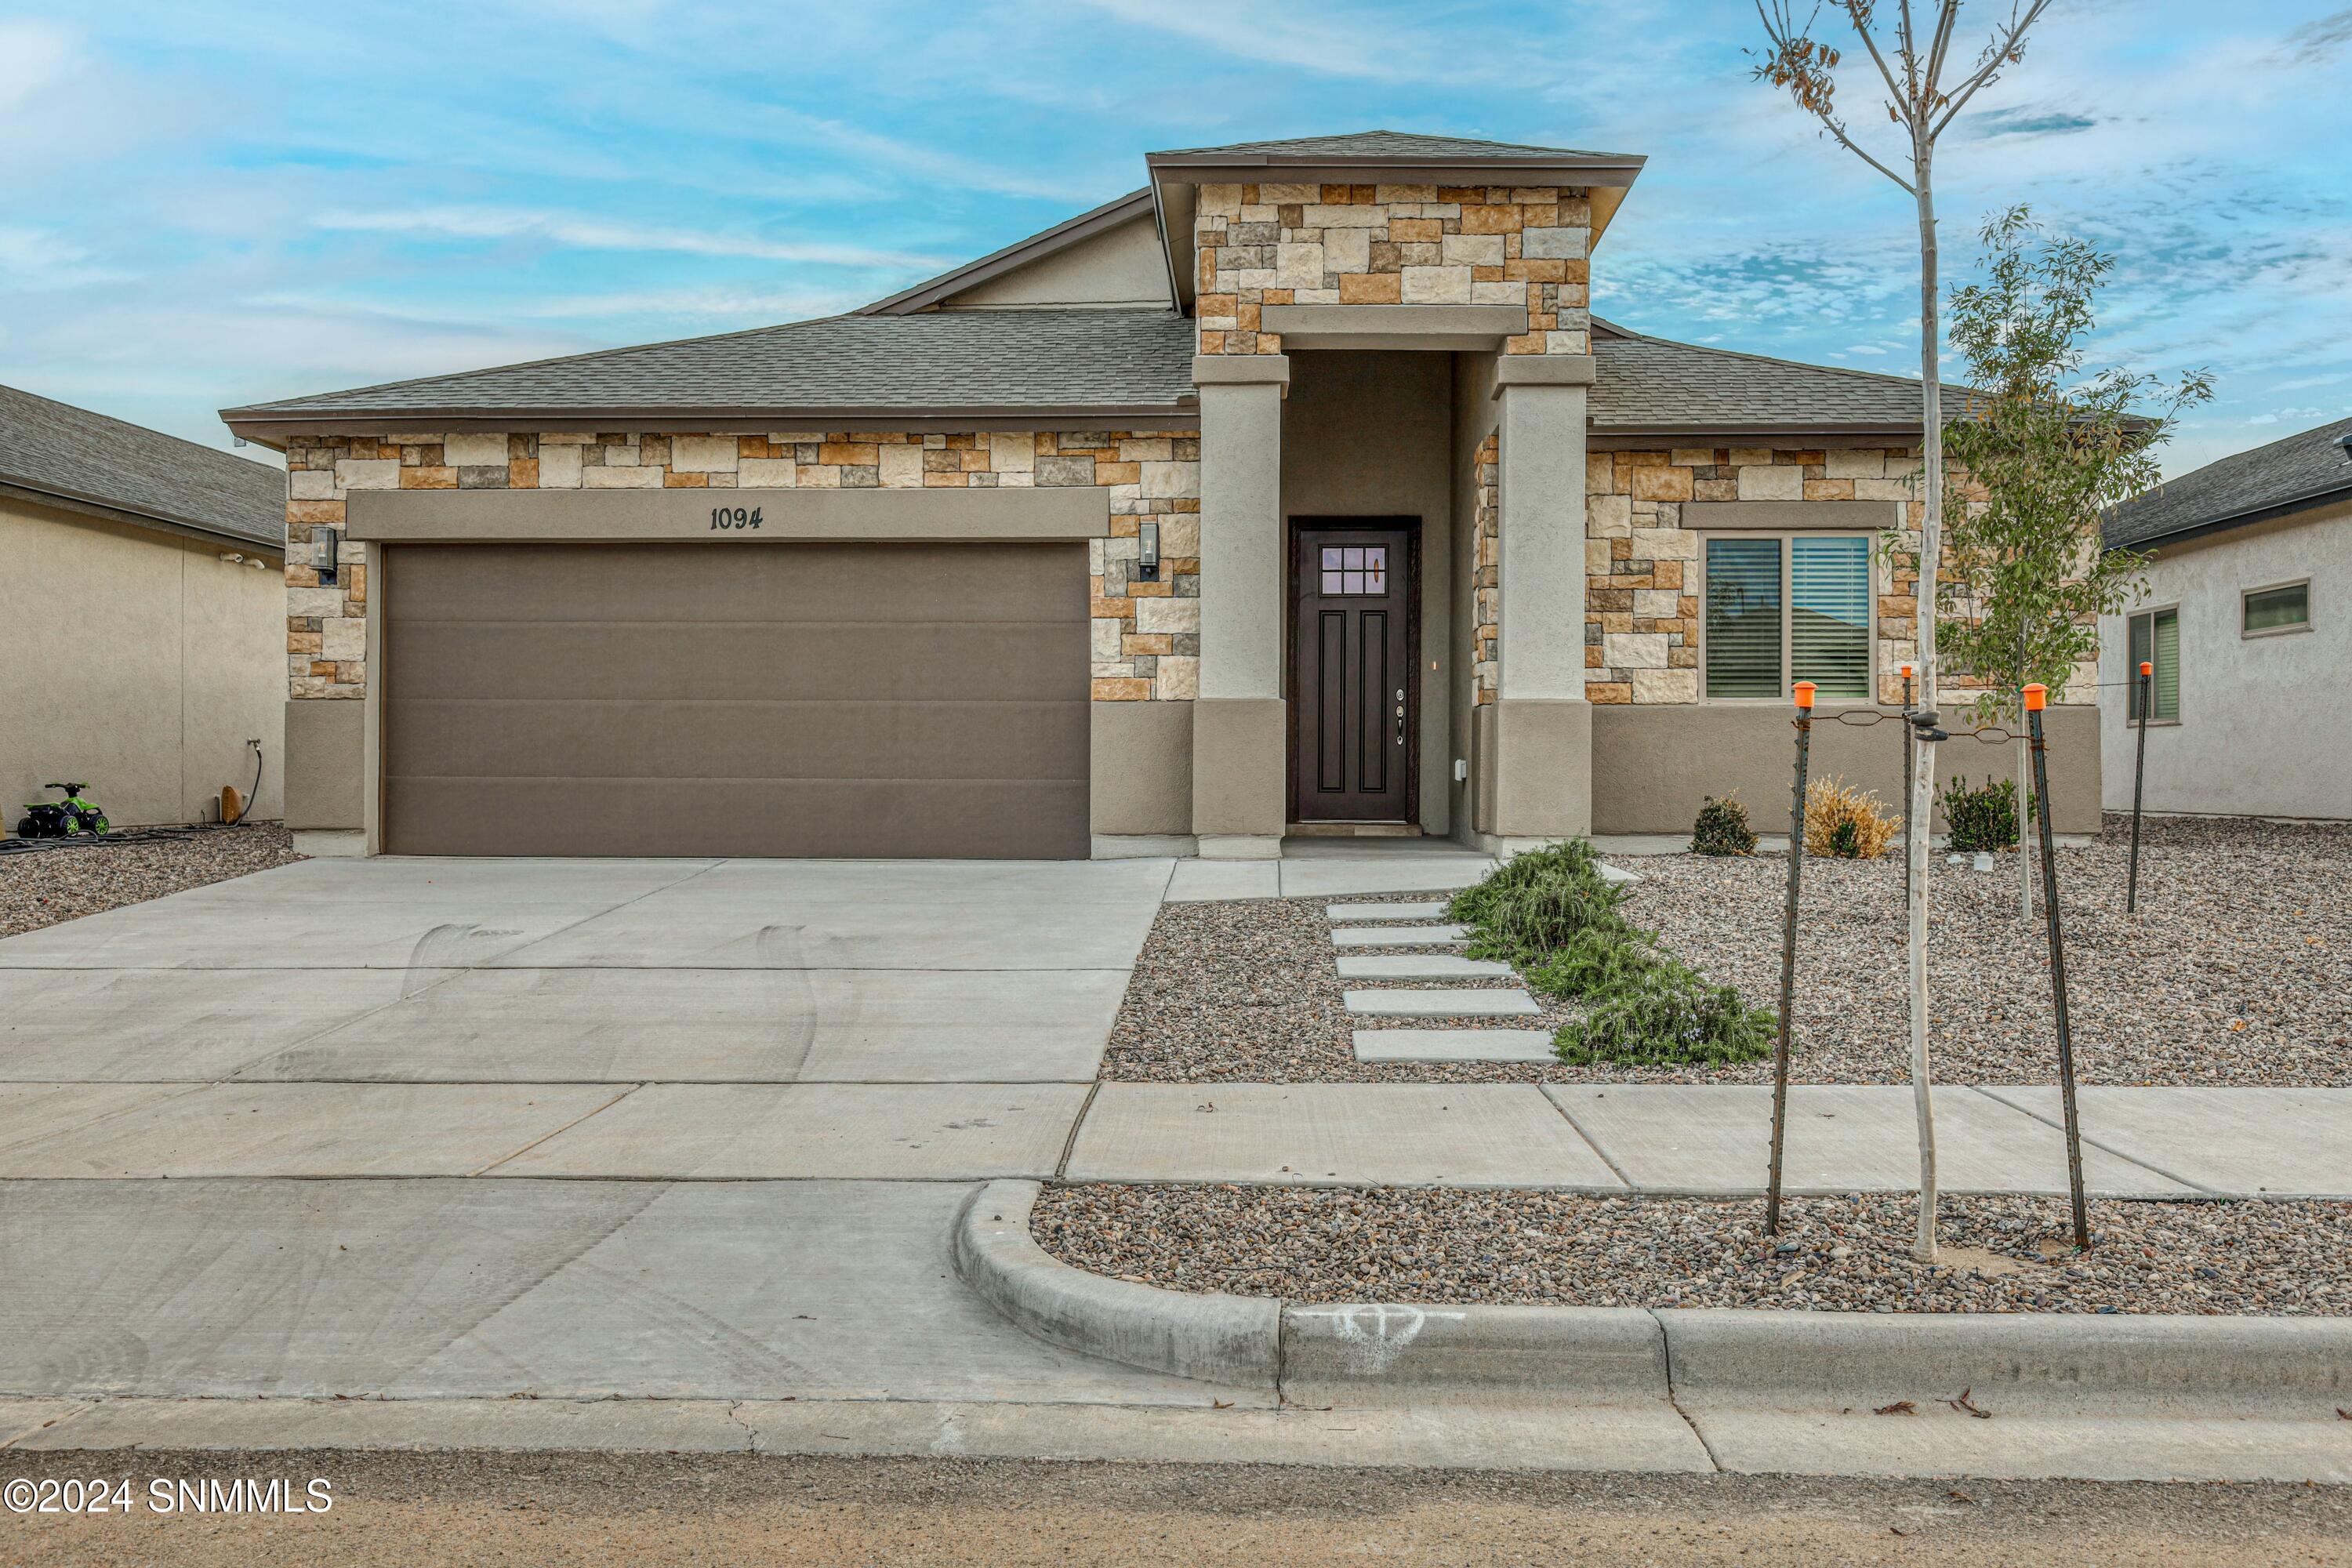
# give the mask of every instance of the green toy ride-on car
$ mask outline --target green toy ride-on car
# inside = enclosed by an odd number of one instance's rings
[[[63,801],[26,803],[26,815],[17,825],[17,834],[24,838],[62,838],[86,834],[103,835],[111,829],[103,809],[80,795],[89,785],[86,782],[49,783],[43,787],[63,791],[66,797]]]

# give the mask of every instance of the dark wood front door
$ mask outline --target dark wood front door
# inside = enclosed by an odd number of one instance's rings
[[[1412,531],[1402,525],[1301,524],[1295,529],[1293,687],[1294,738],[1294,819],[1303,822],[1407,822],[1411,815],[1412,738],[1414,727]]]

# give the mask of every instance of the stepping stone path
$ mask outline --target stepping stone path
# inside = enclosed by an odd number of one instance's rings
[[[1557,1060],[1551,1030],[1538,1028],[1387,1028],[1353,1031],[1354,1053],[1362,1062],[1552,1062]]]
[[[1421,1017],[1473,1016],[1502,1016],[1537,1014],[1540,1010],[1527,992],[1493,989],[1362,989],[1343,992],[1347,1011],[1362,1016]]]
[[[1336,903],[1327,907],[1326,916],[1333,921],[1392,921],[1441,920],[1444,914],[1447,902],[1441,900],[1423,902],[1372,902]]]
[[[1343,956],[1338,959],[1338,973],[1342,979],[1435,979],[1509,978],[1513,972],[1508,964],[1466,958],[1454,954],[1429,953],[1392,955]]]
[[[1539,1062],[1553,1059],[1549,1030],[1517,1028],[1401,1027],[1356,1029],[1352,1037],[1356,1059],[1366,1062]],[[1433,987],[1344,990],[1347,1010],[1358,1016],[1433,1019],[1525,1016],[1541,1010],[1525,989]],[[1444,902],[1357,903],[1328,905],[1326,914],[1330,921],[1417,922],[1334,927],[1333,947],[1465,946],[1466,927],[1444,921]],[[1417,980],[1505,979],[1512,975],[1510,965],[1450,953],[1341,954],[1336,961],[1341,980]]]
[[[1467,941],[1466,928],[1456,923],[1432,926],[1357,927],[1336,929],[1331,932],[1334,945],[1339,948],[1378,946],[1464,946]]]

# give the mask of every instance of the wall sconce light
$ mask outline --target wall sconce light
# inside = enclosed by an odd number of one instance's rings
[[[1160,580],[1160,531],[1158,523],[1147,521],[1140,523],[1139,530],[1139,553],[1136,576],[1139,581],[1156,582]]]
[[[339,573],[338,547],[339,543],[339,531],[327,527],[313,527],[312,531],[316,579],[319,585],[332,586],[337,584]]]

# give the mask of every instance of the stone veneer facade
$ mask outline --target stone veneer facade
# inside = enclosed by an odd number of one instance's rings
[[[1587,458],[1586,693],[1594,703],[1691,703],[1701,699],[1698,661],[1700,534],[1684,527],[1683,502],[1878,500],[1905,502],[1906,542],[1916,555],[1922,507],[1913,480],[1919,463],[1915,447],[1811,449],[1725,447],[1592,452]],[[1876,598],[1876,660],[1882,700],[1900,700],[1899,666],[1916,655],[1916,574],[1874,550],[1873,571]]]
[[[1261,307],[1284,304],[1525,304],[1529,331],[1506,343],[1511,354],[1590,353],[1589,281],[1590,201],[1580,188],[1277,184],[1202,185],[1196,221],[1198,348],[1202,354],[1280,353],[1280,335],[1261,331]]]
[[[590,434],[392,434],[377,437],[296,437],[289,443],[288,562],[289,694],[296,699],[354,699],[366,695],[366,577],[363,545],[345,541],[339,584],[320,587],[308,549],[312,526],[345,527],[346,500],[352,489],[828,489],[1097,487],[1109,490],[1110,537],[1088,542],[1093,697],[1097,700],[1189,700],[1196,695],[1199,646],[1199,437],[1192,433],[1060,432],[935,434],[793,433],[742,435]],[[1157,583],[1134,580],[1140,522],[1159,524],[1162,571]]]

